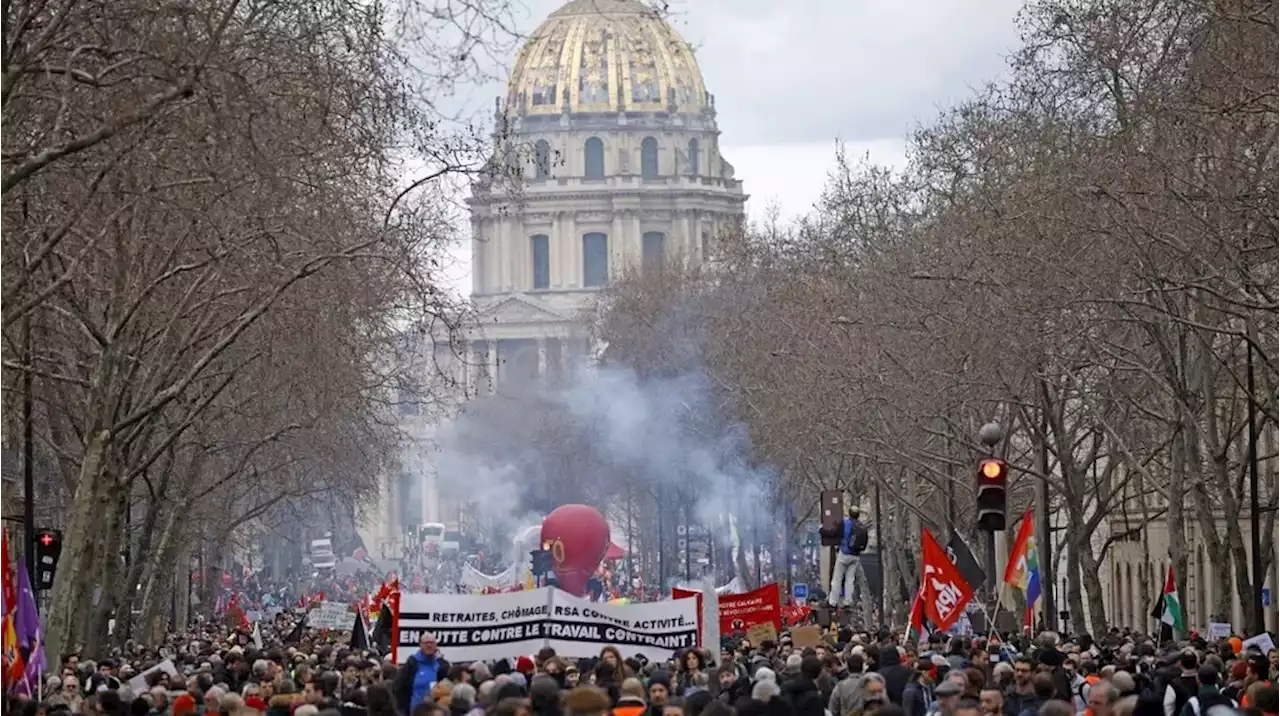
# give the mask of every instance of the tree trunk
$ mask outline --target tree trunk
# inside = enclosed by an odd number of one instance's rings
[[[72,513],[51,594],[51,602],[45,616],[46,653],[55,655],[67,652],[78,646],[84,616],[89,611],[94,585],[90,576],[97,561],[104,559],[100,543],[102,536],[96,525],[103,514],[114,502],[108,478],[103,473],[104,454],[111,439],[110,433],[104,430],[90,432],[77,481]]]
[[[1082,545],[1079,557],[1080,571],[1080,576],[1088,602],[1089,612],[1089,621],[1092,634],[1107,634],[1108,623],[1105,602],[1099,577],[1099,560],[1095,558],[1091,550],[1091,546],[1087,543]]]
[[[176,566],[173,572],[173,590],[176,594],[174,630],[179,632],[186,629],[190,623],[191,575],[192,567],[192,550],[190,540],[182,540],[182,546],[175,561]]]
[[[1082,522],[1069,508],[1070,522],[1067,526],[1068,535],[1066,557],[1067,594],[1065,595],[1070,616],[1071,627],[1075,634],[1085,634],[1088,630],[1084,612],[1084,605],[1081,590],[1081,583],[1083,579],[1080,556],[1081,542],[1079,533]]]
[[[127,611],[119,609],[118,590],[115,586],[123,579],[122,548],[125,535],[124,524],[125,512],[128,508],[128,492],[121,487],[112,472],[103,472],[104,484],[109,485],[113,500],[107,502],[94,529],[98,536],[98,552],[101,557],[88,573],[89,581],[93,586],[93,595],[99,596],[95,604],[92,599],[88,610],[80,613],[86,617],[81,620],[81,640],[88,654],[106,653],[110,637],[109,632],[110,620],[115,617],[116,628],[124,630],[126,621],[132,616]]]
[[[178,524],[185,511],[180,505],[169,510],[163,526],[153,547],[147,554],[143,571],[143,588],[137,601],[139,614],[138,623],[144,632],[154,633],[154,624],[157,616],[163,615],[166,622],[170,609],[169,593],[172,588],[174,570],[166,569],[166,565],[173,565],[181,547],[179,536]]]

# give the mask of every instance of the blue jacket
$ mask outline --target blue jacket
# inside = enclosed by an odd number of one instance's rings
[[[414,696],[415,684],[420,670],[434,671],[429,675],[432,683],[445,679],[451,665],[437,653],[433,660],[426,660],[420,650],[416,650],[399,669],[392,684],[392,689],[397,705],[402,714],[411,714],[414,704]],[[425,698],[430,699],[429,688]]]
[[[843,522],[842,538],[840,544],[840,553],[846,555],[853,555],[851,548],[854,530],[857,520],[850,518],[846,518]]]

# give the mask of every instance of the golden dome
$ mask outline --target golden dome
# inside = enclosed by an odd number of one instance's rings
[[[569,113],[656,112],[698,114],[709,106],[709,99],[691,47],[653,10],[638,0],[572,0],[545,19],[521,49],[510,77],[507,108],[521,115],[559,115],[567,105]]]

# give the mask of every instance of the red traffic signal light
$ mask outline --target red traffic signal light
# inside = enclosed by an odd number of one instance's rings
[[[52,586],[62,547],[62,532],[55,529],[41,529],[36,532],[34,549],[36,560],[36,573],[34,579],[34,585],[37,590],[49,590]]]
[[[996,458],[985,458],[979,462],[976,491],[977,495],[977,529],[988,532],[1003,531],[1006,525],[1006,484],[1008,467],[1006,461]]]
[[[1007,471],[1007,463],[1002,460],[994,458],[989,458],[981,461],[979,468],[979,474],[983,481],[991,482],[998,481],[1003,482],[1006,477]]]

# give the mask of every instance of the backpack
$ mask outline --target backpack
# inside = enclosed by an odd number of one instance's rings
[[[1205,716],[1209,710],[1216,706],[1226,706],[1232,709],[1237,708],[1237,703],[1232,699],[1220,693],[1206,698],[1202,708],[1200,696],[1193,696],[1187,701],[1187,705],[1195,716]]]
[[[869,538],[869,530],[859,521],[854,521],[849,540],[849,549],[851,554],[858,555],[864,552],[868,546]]]

